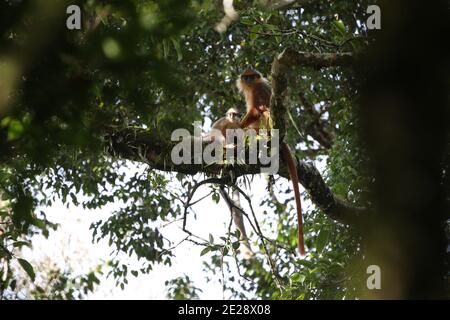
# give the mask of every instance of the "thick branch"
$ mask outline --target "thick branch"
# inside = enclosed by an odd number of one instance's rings
[[[118,157],[149,164],[152,168],[167,172],[175,172],[192,175],[199,173],[204,173],[210,175],[223,175],[229,173],[233,178],[248,174],[259,174],[262,166],[260,164],[248,165],[225,165],[215,164],[211,165],[199,164],[174,164],[171,160],[171,150],[174,144],[169,137],[161,137],[155,132],[149,132],[144,130],[128,129],[114,134],[108,137],[110,144],[109,152]],[[305,188],[310,195],[313,202],[316,205],[327,215],[331,218],[340,222],[351,224],[357,223],[362,215],[367,211],[363,208],[356,207],[335,196],[326,184],[317,169],[311,164],[297,160],[297,169],[299,181]],[[287,169],[281,161],[280,164],[280,170],[278,174],[283,177],[289,179]]]
[[[314,66],[327,66],[339,63],[348,63],[351,54],[313,54],[297,52],[287,49],[274,59],[272,66],[272,84],[274,96],[273,102],[271,108],[271,113],[274,123],[274,127],[280,130],[280,136],[282,140],[286,131],[285,124],[286,107],[283,102],[285,97],[287,85],[286,74],[292,69],[292,65],[303,65],[308,62]],[[296,159],[299,182],[303,185],[310,195],[313,202],[326,214],[331,218],[335,220],[351,224],[357,223],[360,217],[366,210],[362,208],[355,207],[341,199],[334,196],[330,189],[325,183],[315,166]],[[288,171],[283,166],[280,175],[289,179]],[[302,102],[305,103],[306,99]]]
[[[348,66],[353,64],[355,59],[353,53],[314,53],[298,52],[288,48],[275,58],[272,64],[271,73],[272,80],[273,98],[271,109],[271,115],[275,128],[279,129],[280,137],[283,140],[286,130],[285,116],[287,112],[287,108],[284,101],[286,95],[287,83],[286,75],[291,71],[293,66],[307,66],[317,68],[333,66]],[[324,145],[329,147],[330,145],[331,135],[323,138]],[[301,103],[305,104],[304,98]]]
[[[173,164],[171,157],[172,148],[179,142],[172,142],[169,136],[160,136],[156,130],[151,132],[140,129],[126,129],[110,135],[105,138],[110,141],[108,151],[113,155],[127,159],[146,163],[155,169],[168,172],[176,172],[190,175],[194,175],[201,172],[211,175],[223,175],[231,170],[235,178],[247,174],[256,174],[260,173],[261,165],[240,164],[232,165],[208,164],[203,163],[195,164],[193,151],[190,164]],[[191,150],[193,150],[194,143],[198,142],[195,137],[191,137]],[[205,142],[199,142],[204,146],[208,143]]]
[[[274,128],[279,129],[279,135],[281,140],[283,140],[286,132],[286,123],[285,116],[287,112],[287,108],[284,102],[287,87],[286,70],[286,65],[283,60],[283,53],[275,58],[272,64],[271,72],[272,82],[273,98],[271,108],[271,117],[274,124]]]
[[[331,67],[338,66],[342,66],[346,67],[354,65],[356,61],[355,55],[349,52],[337,53],[314,53],[297,51],[290,49],[286,49],[278,58],[280,64],[284,65],[286,69],[288,68],[292,68],[292,66],[300,66],[318,68]]]
[[[312,163],[308,163],[295,159],[297,163],[297,172],[299,181],[304,187],[311,197],[311,201],[333,220],[352,225],[359,224],[362,216],[367,216],[368,212],[366,208],[355,206],[336,196],[332,193],[331,189],[327,186],[320,173]],[[288,179],[290,178],[286,167],[282,167],[279,173],[279,175]]]
[[[291,8],[295,5],[301,5],[310,1],[311,0],[281,0],[279,1],[273,1],[270,5],[271,9],[278,10],[287,10]]]

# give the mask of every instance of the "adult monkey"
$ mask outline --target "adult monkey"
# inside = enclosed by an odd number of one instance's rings
[[[272,89],[267,79],[263,78],[259,72],[252,68],[247,68],[240,76],[236,83],[239,91],[243,93],[245,97],[247,109],[246,114],[240,123],[241,128],[248,128],[253,129],[258,133],[260,127],[271,129],[270,107],[270,103],[272,95]],[[281,155],[283,160],[287,165],[289,174],[292,181],[297,210],[298,230],[298,248],[301,255],[304,256],[305,252],[303,230],[303,222],[302,218],[300,194],[298,184],[297,168],[290,150],[286,143],[283,140],[280,145]]]

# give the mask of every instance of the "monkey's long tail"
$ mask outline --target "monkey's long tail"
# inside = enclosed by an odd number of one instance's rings
[[[295,163],[291,152],[288,146],[285,142],[281,142],[281,150],[283,159],[287,165],[289,174],[292,181],[297,212],[298,230],[298,248],[301,256],[305,256],[305,251],[303,231],[303,225],[301,203],[297,171],[297,167]]]

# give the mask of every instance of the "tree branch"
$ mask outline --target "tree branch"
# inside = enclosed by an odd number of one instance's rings
[[[284,72],[292,68],[292,66],[297,66],[312,67],[317,69],[327,67],[341,66],[346,67],[354,65],[357,59],[354,54],[350,52],[336,53],[314,53],[298,51],[293,50],[288,48],[283,51],[277,58],[278,62],[282,67],[281,72]]]
[[[126,129],[106,137],[109,142],[109,153],[124,158],[149,164],[152,168],[168,172],[175,172],[192,175],[199,173],[216,176],[221,175],[222,184],[228,177],[231,184],[237,176],[259,174],[262,168],[261,164],[215,164],[207,165],[203,163],[194,165],[194,153],[192,153],[190,164],[174,164],[171,160],[171,151],[176,143],[171,141],[169,137],[161,137],[156,130],[150,131],[139,129]],[[286,130],[285,116],[287,109],[283,102],[286,93],[287,85],[286,75],[293,65],[307,65],[317,67],[340,65],[350,65],[353,61],[353,55],[349,53],[319,54],[296,52],[290,49],[286,49],[272,62],[272,86],[274,97],[271,108],[271,114],[275,129],[279,129],[280,139],[283,140]],[[349,224],[357,224],[362,216],[368,211],[364,208],[357,207],[335,196],[326,184],[315,166],[296,159],[298,176],[299,181],[309,193],[313,202],[327,215],[334,220]],[[289,180],[287,169],[282,162],[279,175]],[[191,151],[195,143],[200,143],[197,137],[191,137]],[[207,142],[201,142],[204,146]]]
[[[353,53],[309,53],[297,51],[287,48],[273,60],[271,71],[273,95],[273,99],[271,109],[271,115],[275,128],[279,129],[280,137],[282,140],[286,132],[286,123],[285,116],[288,112],[284,102],[286,94],[287,84],[287,74],[291,71],[293,66],[307,66],[317,68],[335,66],[350,66],[356,61]],[[325,148],[330,148],[333,140],[333,131],[331,126],[327,126],[320,118],[320,114],[315,111],[313,105],[306,99],[305,95],[301,92],[300,99],[306,111],[312,115],[314,119],[306,133],[310,134],[315,139]]]
[[[272,64],[272,85],[274,97],[271,109],[271,113],[274,123],[274,127],[280,130],[280,139],[283,139],[285,132],[285,116],[287,113],[287,109],[283,102],[285,97],[287,86],[286,74],[292,69],[292,65],[301,64],[304,62],[313,63],[314,66],[320,65],[328,65],[339,62],[349,62],[336,57],[337,53],[332,56],[328,54],[307,54],[300,52],[296,52],[290,49],[286,49],[279,55],[274,60]],[[365,208],[356,207],[333,195],[330,189],[325,183],[319,172],[313,164],[308,164],[296,158],[298,180],[303,185],[310,195],[313,202],[326,214],[332,219],[349,224],[357,224],[361,215],[367,211]],[[283,166],[279,174],[285,178],[289,179],[287,168]],[[303,103],[308,102],[304,98]],[[308,106],[313,109],[312,105]]]
[[[141,129],[126,129],[106,137],[109,142],[109,152],[113,155],[122,158],[149,164],[152,168],[167,172],[175,172],[192,175],[199,173],[203,173],[214,176],[220,175],[225,176],[229,175],[231,184],[233,178],[249,174],[252,175],[261,173],[261,164],[245,165],[241,164],[229,165],[225,165],[215,164],[211,165],[201,164],[174,164],[171,160],[171,150],[174,144],[170,141],[170,137],[161,137],[155,131],[151,132]],[[357,207],[335,196],[326,184],[318,171],[314,165],[296,159],[299,182],[302,184],[310,195],[313,202],[318,207],[327,215],[331,218],[337,221],[349,224],[355,224],[359,222],[359,218],[368,211],[364,208]],[[278,174],[284,178],[289,179],[287,168],[281,161]],[[219,182],[223,183],[227,180],[221,178]]]
[[[369,212],[366,208],[353,205],[333,194],[331,190],[326,184],[317,168],[311,163],[300,161],[296,158],[298,178],[300,183],[301,183],[309,194],[313,203],[332,219],[346,224],[355,225],[359,224],[361,220],[361,217],[366,218]],[[280,175],[288,179],[289,177],[287,170],[284,166]]]

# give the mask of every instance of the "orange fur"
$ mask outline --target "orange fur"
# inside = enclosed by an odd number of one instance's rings
[[[256,70],[249,68],[243,72],[241,76],[237,81],[237,86],[244,95],[246,100],[247,112],[239,124],[243,128],[250,128],[258,132],[262,121],[266,124],[266,129],[270,124],[270,102],[272,94],[271,88],[267,80],[260,75]],[[303,230],[303,225],[300,194],[299,190],[298,181],[297,168],[290,150],[286,143],[282,140],[281,145],[281,155],[283,160],[287,165],[289,174],[292,182],[296,204],[298,227],[298,248],[301,255],[304,256],[305,252]]]

